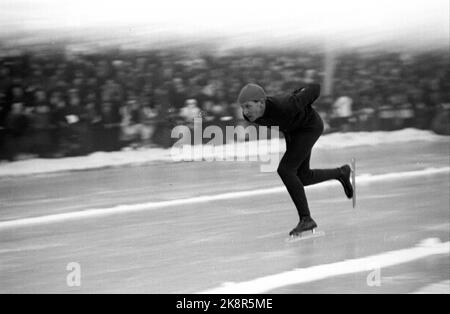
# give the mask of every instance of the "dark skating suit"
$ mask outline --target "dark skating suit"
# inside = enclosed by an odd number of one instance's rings
[[[265,103],[266,107],[263,116],[255,120],[254,123],[265,126],[278,126],[280,130],[284,133],[286,140],[286,151],[278,167],[277,171],[288,191],[297,209],[300,219],[311,216],[305,192],[304,186],[310,185],[333,179],[338,179],[340,172],[340,168],[328,169],[310,169],[310,164],[311,152],[314,145],[323,132],[324,128],[322,119],[312,106],[313,102],[320,96],[320,85],[316,84],[310,84],[303,88],[296,90],[291,94],[285,97],[267,97]],[[244,118],[249,121],[245,114]]]

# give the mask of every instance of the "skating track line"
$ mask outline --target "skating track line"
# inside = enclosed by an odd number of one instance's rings
[[[237,192],[223,193],[214,195],[210,195],[164,201],[127,205],[121,205],[109,208],[87,209],[79,211],[50,215],[26,218],[0,222],[0,230],[8,228],[23,227],[34,225],[54,223],[75,220],[79,220],[118,214],[124,214],[136,212],[141,212],[169,207],[197,204],[234,199],[238,199],[246,197],[261,196],[280,193],[287,193],[284,186],[277,187]],[[422,170],[385,174],[369,175],[363,174],[357,177],[358,185],[371,183],[375,182],[414,178],[420,176],[429,176],[446,173],[450,173],[450,167],[444,167],[440,168],[430,168]],[[323,182],[324,183],[308,187],[308,189],[318,189],[340,184],[336,181]]]
[[[429,285],[428,285],[411,293],[412,294],[450,294],[450,280],[447,280],[439,282]]]
[[[266,293],[275,289],[295,285],[303,284],[338,276],[347,275],[356,273],[367,272],[369,278],[371,274],[378,270],[381,272],[381,269],[411,262],[420,259],[435,255],[450,255],[450,242],[441,243],[439,239],[431,238],[423,241],[415,247],[393,251],[386,252],[379,254],[356,259],[352,259],[339,262],[314,266],[306,268],[298,269],[243,282],[236,283],[228,282],[219,287],[200,292],[200,294],[249,294]]]

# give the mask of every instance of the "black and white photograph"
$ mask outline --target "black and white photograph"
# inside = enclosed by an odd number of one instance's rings
[[[281,295],[298,305],[299,294],[450,294],[450,4],[449,0],[277,0],[189,0],[0,0],[0,294],[130,294],[169,295],[171,299],[155,298],[164,309],[189,312],[254,311],[281,311]]]

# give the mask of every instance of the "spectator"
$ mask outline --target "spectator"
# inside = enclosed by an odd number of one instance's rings
[[[16,101],[11,104],[11,109],[6,119],[5,126],[9,134],[7,143],[8,159],[12,159],[17,156],[21,153],[28,153],[29,151],[28,143],[26,135],[29,133],[30,125],[30,120],[27,114],[26,114],[24,102]]]
[[[53,109],[51,116],[51,122],[54,127],[52,134],[52,140],[56,147],[55,152],[55,157],[61,157],[65,155],[70,152],[70,147],[71,145],[70,140],[69,121],[67,119],[68,110],[67,106],[66,101],[60,92],[56,91],[51,94],[50,103]]]
[[[180,117],[184,119],[184,120],[189,126],[193,126],[194,120],[194,118],[198,118],[201,117],[201,112],[199,107],[198,106],[197,100],[193,99],[187,99],[185,102],[185,106],[181,109],[180,113]]]
[[[172,84],[169,88],[169,99],[170,105],[178,109],[182,107],[187,97],[187,95],[185,87],[181,78],[174,78],[172,82]]]
[[[35,91],[34,96],[34,109],[31,117],[32,139],[32,152],[37,154],[43,157],[49,157],[54,147],[52,147],[51,128],[51,108],[47,98],[46,92],[41,89]]]
[[[439,111],[433,119],[431,123],[431,126],[432,130],[438,134],[445,135],[450,135],[450,103],[443,103],[439,105]]]
[[[148,104],[146,104],[142,109],[142,115],[143,129],[141,134],[142,140],[143,145],[149,147],[154,146],[154,142],[152,140],[153,136],[155,133],[157,122],[157,118],[159,114],[158,109],[152,107]]]
[[[125,142],[136,147],[141,140],[142,126],[142,119],[141,108],[140,103],[136,99],[132,98],[127,101],[125,105],[120,108],[121,122],[121,141]]]
[[[118,106],[117,106],[111,102],[103,102],[101,106],[100,117],[101,125],[98,141],[99,141],[97,147],[104,151],[113,151],[119,149],[120,145],[119,143],[120,135],[120,116]]]
[[[80,94],[78,89],[74,88],[69,90],[69,104],[66,110],[66,118],[68,130],[68,135],[71,141],[71,154],[84,154],[88,152],[92,144],[90,142],[91,138],[89,136],[89,128],[88,113],[85,106],[81,102]]]
[[[351,119],[353,115],[352,106],[354,101],[350,97],[346,96],[340,96],[334,103],[332,107],[333,109],[331,117],[330,126],[336,129],[340,129],[344,131],[349,131],[351,127]]]

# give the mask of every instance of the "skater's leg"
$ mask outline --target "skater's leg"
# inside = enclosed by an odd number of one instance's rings
[[[309,155],[303,162],[300,166],[297,172],[297,175],[304,186],[307,186],[330,180],[338,180],[342,184],[345,193],[348,198],[353,198],[353,189],[350,180],[351,169],[348,164],[338,168],[326,169],[310,169],[310,159],[311,155]]]
[[[298,164],[293,162],[289,157],[288,150],[283,157],[278,167],[277,171],[297,209],[300,219],[306,216],[310,216],[309,206],[307,201],[305,192],[304,187],[298,176],[296,175]]]
[[[300,166],[297,172],[297,175],[305,187],[307,186],[334,179],[338,179],[341,174],[340,168],[324,169],[310,169],[310,164],[311,152]]]
[[[341,167],[337,168],[327,169],[310,169],[310,164],[311,152],[304,160],[301,164],[297,171],[297,175],[304,186],[307,186],[334,179],[338,180],[342,185],[344,189],[345,193],[348,198],[353,198],[353,189],[351,185],[350,180],[351,169],[349,165],[345,165]],[[311,126],[311,130],[319,137],[323,131],[323,122],[319,114],[314,111],[310,120]],[[312,144],[311,149],[312,151]]]
[[[280,163],[277,171],[288,191],[297,209],[300,219],[303,217],[309,217],[310,213],[303,182],[302,182],[297,174],[299,168],[302,164],[310,155],[312,147],[319,137],[321,133],[320,127],[315,129],[303,130],[290,135],[290,139],[287,143],[287,150]]]

